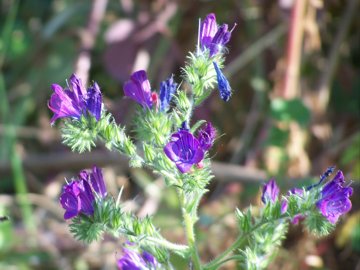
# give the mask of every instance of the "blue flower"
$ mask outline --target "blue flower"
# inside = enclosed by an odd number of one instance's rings
[[[180,130],[172,135],[169,143],[164,147],[164,151],[168,158],[174,162],[179,170],[183,173],[188,172],[191,168],[193,164],[196,164],[202,161],[204,157],[204,151],[199,142],[198,139],[193,136],[189,131],[185,130]]]
[[[54,92],[51,97],[48,104],[49,109],[53,111],[54,114],[50,121],[52,125],[58,118],[71,118],[80,119],[82,115],[84,115],[89,112],[95,117],[97,121],[101,118],[102,101],[102,97],[100,89],[97,83],[95,83],[86,90],[81,81],[74,73],[70,78],[70,87],[63,89],[59,84],[53,84],[51,87]]]
[[[213,63],[217,76],[218,87],[221,99],[227,102],[230,99],[231,95],[231,89],[230,85],[228,81],[218,66],[216,62],[213,62]]]
[[[160,83],[160,111],[166,112],[169,108],[171,100],[173,96],[177,89],[178,84],[173,80],[173,75],[166,80]]]
[[[348,186],[344,186],[345,182],[344,176],[342,171],[338,171],[334,178],[323,187],[321,191],[321,198],[316,202],[316,206],[322,214],[330,223],[335,224],[340,216],[346,213],[350,210],[352,206],[351,202],[349,198],[353,193],[353,189]]]

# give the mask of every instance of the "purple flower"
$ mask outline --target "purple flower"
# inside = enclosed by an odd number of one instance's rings
[[[91,173],[88,173],[88,172],[84,170],[80,172],[79,177],[81,179],[85,180],[91,185],[92,189],[100,198],[104,198],[107,196],[107,192],[101,168],[98,168],[98,167],[94,165]]]
[[[274,179],[271,179],[268,183],[263,186],[262,196],[261,199],[264,204],[266,204],[269,200],[270,202],[274,202],[277,200],[279,193],[279,189]]]
[[[212,125],[210,122],[207,122],[206,126],[198,132],[198,136],[197,137],[200,144],[203,150],[205,151],[209,150],[212,146],[214,142],[216,135],[216,130]]]
[[[124,87],[124,91],[125,95],[129,97],[141,105],[145,108],[152,108],[152,104],[151,89],[149,80],[148,80],[146,72],[144,70],[140,70],[135,72],[131,75],[130,80],[125,83]]]
[[[99,87],[96,82],[86,90],[82,84],[80,79],[74,73],[70,78],[70,87],[63,89],[60,85],[54,84],[51,87],[54,92],[51,97],[48,104],[49,109],[55,113],[51,119],[51,125],[59,118],[67,118],[67,117],[79,119],[88,112],[92,114],[96,119],[98,121],[101,115],[102,101],[102,97],[101,92]]]
[[[215,55],[222,50],[224,46],[230,41],[231,33],[236,25],[228,32],[228,25],[224,24],[219,27],[217,26],[215,14],[211,13],[206,16],[206,18],[201,23],[200,28],[199,35],[199,41],[201,49],[209,49],[210,53],[210,57]]]
[[[135,251],[135,250],[123,248],[124,255],[117,261],[118,268],[121,270],[146,270],[155,269],[158,265],[158,263],[156,259],[149,253],[145,251],[141,254]]]
[[[93,166],[91,174],[86,171],[80,171],[78,178],[74,180],[65,186],[64,185],[63,191],[60,197],[60,202],[62,206],[65,210],[64,219],[70,219],[82,213],[89,216],[93,215],[94,211],[94,203],[96,197],[102,198],[106,197],[107,193],[101,169],[95,166]]]
[[[70,219],[76,216],[81,213],[91,216],[94,212],[93,203],[95,200],[90,186],[88,182],[84,180],[80,180],[78,181],[73,181],[64,187],[63,192],[60,197],[60,202],[62,206],[65,210],[64,219]]]
[[[231,89],[230,85],[228,81],[218,66],[216,62],[213,62],[213,63],[217,76],[218,87],[221,99],[227,102],[230,99],[231,95]]]
[[[346,213],[350,210],[352,206],[351,202],[349,198],[353,193],[353,189],[348,186],[344,186],[345,182],[344,176],[342,171],[338,171],[334,178],[323,187],[321,191],[321,198],[316,202],[316,206],[322,214],[330,223],[335,224],[340,216]]]
[[[160,83],[160,110],[164,112],[166,112],[169,108],[171,100],[174,94],[177,89],[178,84],[173,80],[173,75],[166,80]]]
[[[164,147],[164,151],[168,158],[172,160],[176,165],[179,170],[183,173],[187,172],[191,169],[192,165],[200,162],[204,157],[204,151],[201,146],[197,138],[194,137],[189,131],[185,130],[181,130],[172,135],[169,143]]]

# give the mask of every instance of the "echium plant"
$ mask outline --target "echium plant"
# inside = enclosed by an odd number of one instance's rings
[[[212,177],[210,166],[210,160],[208,152],[216,138],[217,131],[210,122],[202,121],[192,124],[191,119],[194,109],[206,99],[214,88],[218,88],[221,99],[228,102],[232,91],[228,81],[222,72],[227,45],[235,26],[230,31],[227,24],[218,25],[214,14],[210,14],[200,22],[197,46],[194,52],[189,53],[188,60],[182,71],[182,84],[176,83],[173,75],[161,83],[159,92],[153,91],[145,70],[140,70],[133,73],[123,87],[125,96],[131,99],[139,105],[133,125],[135,132],[134,139],[126,135],[125,128],[118,125],[103,103],[100,87],[95,83],[86,89],[77,75],[71,75],[67,88],[54,84],[52,88],[54,92],[50,99],[48,106],[54,113],[51,124],[60,118],[63,124],[60,129],[64,143],[79,153],[90,151],[99,141],[104,143],[109,150],[118,151],[129,158],[131,167],[147,167],[163,177],[167,186],[176,190],[180,204],[187,243],[183,245],[170,242],[161,235],[159,229],[153,225],[151,217],[139,218],[133,213],[125,212],[119,196],[115,199],[107,191],[101,169],[95,166],[89,171],[84,170],[76,177],[67,182],[60,196],[60,204],[65,210],[64,219],[69,220],[70,230],[76,239],[88,242],[97,241],[105,232],[126,239],[122,252],[116,263],[120,269],[174,269],[170,262],[171,253],[175,253],[188,260],[191,270],[210,270],[217,269],[230,260],[235,260],[246,269],[262,269],[266,267],[286,234],[289,222],[298,223],[301,219],[308,230],[317,235],[326,235],[332,230],[340,217],[351,209],[352,188],[346,183],[342,172],[338,171],[332,180],[326,181],[335,169],[331,166],[322,176],[318,183],[304,189],[292,189],[282,196],[274,179],[263,186],[262,198],[263,208],[255,213],[249,208],[244,212],[238,209],[235,212],[239,229],[239,236],[228,249],[209,262],[203,262],[198,252],[194,227],[198,219],[198,205]],[[180,90],[180,85],[185,86],[192,91]]]

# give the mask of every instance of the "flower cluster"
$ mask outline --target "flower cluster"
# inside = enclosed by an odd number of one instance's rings
[[[153,270],[158,269],[160,265],[157,261],[155,257],[153,255],[146,251],[144,251],[140,253],[132,249],[123,248],[123,255],[117,262],[117,263],[119,270]]]
[[[338,220],[340,216],[350,211],[352,205],[349,197],[353,194],[353,190],[350,186],[345,186],[345,180],[342,171],[338,171],[334,178],[326,184],[320,188],[320,196],[314,204],[318,210],[330,223],[335,224]],[[273,203],[277,200],[279,193],[279,189],[275,181],[273,179],[264,185],[261,199],[264,204],[269,203],[267,202]],[[301,197],[305,196],[303,189],[294,188],[288,191],[287,196],[293,196],[293,195]],[[281,203],[281,212],[282,214],[286,212],[289,204],[285,198]],[[305,217],[303,214],[298,214],[292,218],[292,223],[297,224],[299,220]],[[329,175],[329,169],[326,173],[322,175],[318,184],[320,185]],[[316,192],[316,190],[314,189],[308,192]]]
[[[212,146],[216,136],[216,130],[209,121],[205,127],[198,132],[198,139],[189,131],[185,129],[181,129],[177,132],[172,135],[168,144],[164,147],[164,151],[168,158],[173,161],[181,173],[186,173],[191,170],[192,165],[200,163],[203,159],[206,151],[210,149]]]
[[[77,179],[75,179],[69,183],[65,187],[64,185],[63,191],[60,197],[60,202],[62,206],[65,210],[64,219],[70,219],[75,217],[80,214],[84,214],[91,217],[94,213],[94,203],[97,198],[102,199],[107,196],[107,192],[104,181],[101,169],[93,165],[92,172],[81,171]]]
[[[70,87],[63,89],[59,84],[53,84],[51,87],[54,92],[49,100],[48,107],[52,110],[54,114],[50,121],[52,125],[57,119],[62,118],[74,118],[79,120],[83,114],[85,117],[88,112],[93,115],[98,122],[101,116],[102,104],[102,95],[99,87],[96,82],[86,90],[82,83],[80,77],[79,79],[74,73],[70,78]]]

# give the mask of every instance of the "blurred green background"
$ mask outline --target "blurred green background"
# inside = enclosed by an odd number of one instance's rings
[[[287,188],[310,183],[329,166],[335,165],[343,171],[354,187],[353,209],[339,224],[335,232],[326,238],[315,238],[299,227],[292,227],[282,249],[268,269],[360,269],[360,184],[360,39],[359,0],[224,0],[180,1],[154,0],[142,1],[120,0],[34,0],[30,1],[0,0],[0,217],[0,269],[114,269],[124,239],[105,237],[101,243],[94,243],[89,246],[75,241],[69,233],[58,199],[65,178],[69,179],[82,169],[95,164],[104,167],[105,176],[110,192],[116,197],[120,186],[124,186],[127,209],[136,212],[140,216],[155,215],[155,222],[166,237],[174,241],[183,242],[184,237],[174,191],[165,187],[162,179],[148,171],[129,169],[125,160],[100,145],[94,152],[77,155],[62,145],[59,130],[48,123],[52,115],[46,105],[51,93],[50,84],[55,83],[65,86],[67,78],[75,71],[85,82],[97,81],[105,97],[105,104],[119,122],[130,126],[135,104],[123,99],[122,86],[133,70],[147,69],[153,89],[159,89],[159,83],[173,73],[179,82],[187,51],[194,51],[197,38],[198,20],[215,11],[218,22],[237,23],[229,44],[225,72],[233,89],[233,96],[229,103],[221,102],[216,91],[195,113],[193,120],[202,119],[211,120],[218,130],[219,137],[212,151],[215,177],[201,205],[198,227],[199,246],[202,260],[209,260],[226,248],[236,236],[237,228],[233,215],[234,207],[245,208],[251,203],[260,206],[259,187],[270,177],[275,177],[285,193]],[[187,269],[187,264],[174,256],[173,261],[177,269]],[[236,265],[229,264],[223,269],[237,269]]]

